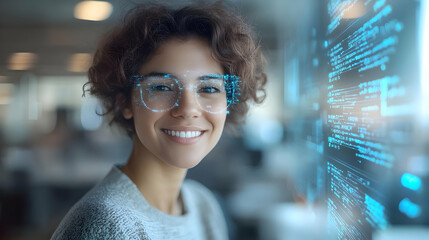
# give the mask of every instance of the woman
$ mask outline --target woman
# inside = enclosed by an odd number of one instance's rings
[[[247,104],[250,99],[258,103],[263,101],[257,91],[262,91],[266,80],[263,70],[263,57],[259,47],[254,43],[251,30],[241,18],[224,10],[220,3],[202,5],[190,5],[180,9],[174,9],[159,5],[137,6],[127,16],[123,24],[108,34],[97,50],[92,66],[89,71],[89,91],[103,102],[106,115],[112,117],[110,122],[120,125],[133,138],[133,149],[126,164],[114,166],[107,176],[79,201],[67,214],[53,235],[52,239],[228,239],[227,228],[220,208],[211,192],[196,181],[184,180],[187,170],[197,165],[217,144],[226,123],[238,123],[248,110]]]

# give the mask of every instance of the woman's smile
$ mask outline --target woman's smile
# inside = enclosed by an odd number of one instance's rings
[[[176,143],[183,144],[193,144],[198,142],[203,136],[206,131],[207,130],[201,130],[197,128],[189,127],[181,127],[179,128],[169,128],[161,129],[164,134],[171,140]]]

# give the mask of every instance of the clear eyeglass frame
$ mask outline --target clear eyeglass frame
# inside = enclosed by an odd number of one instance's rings
[[[151,73],[146,75],[134,75],[130,77],[130,81],[140,94],[140,101],[146,108],[154,112],[163,112],[168,111],[178,106],[184,90],[187,89],[193,89],[197,103],[201,109],[209,113],[217,114],[225,111],[229,114],[229,110],[233,105],[237,103],[240,95],[240,79],[238,76],[226,74],[225,75],[215,74],[204,74],[199,76],[194,84],[185,84],[172,74],[166,73]],[[183,75],[185,79],[187,74]]]

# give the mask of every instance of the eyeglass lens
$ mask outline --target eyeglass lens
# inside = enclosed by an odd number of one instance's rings
[[[142,103],[149,109],[155,112],[160,112],[167,111],[178,105],[182,94],[186,87],[179,81],[177,79],[166,76],[148,76],[143,78],[137,86],[139,90]],[[225,110],[228,106],[227,96],[225,88],[225,84],[223,78],[204,78],[199,80],[191,87],[195,95],[196,101],[202,110],[212,113],[219,113]]]

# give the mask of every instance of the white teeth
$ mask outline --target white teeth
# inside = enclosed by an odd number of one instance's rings
[[[183,138],[191,138],[196,137],[201,135],[203,133],[200,131],[177,131],[169,130],[165,130],[163,131],[169,135],[178,137]]]

